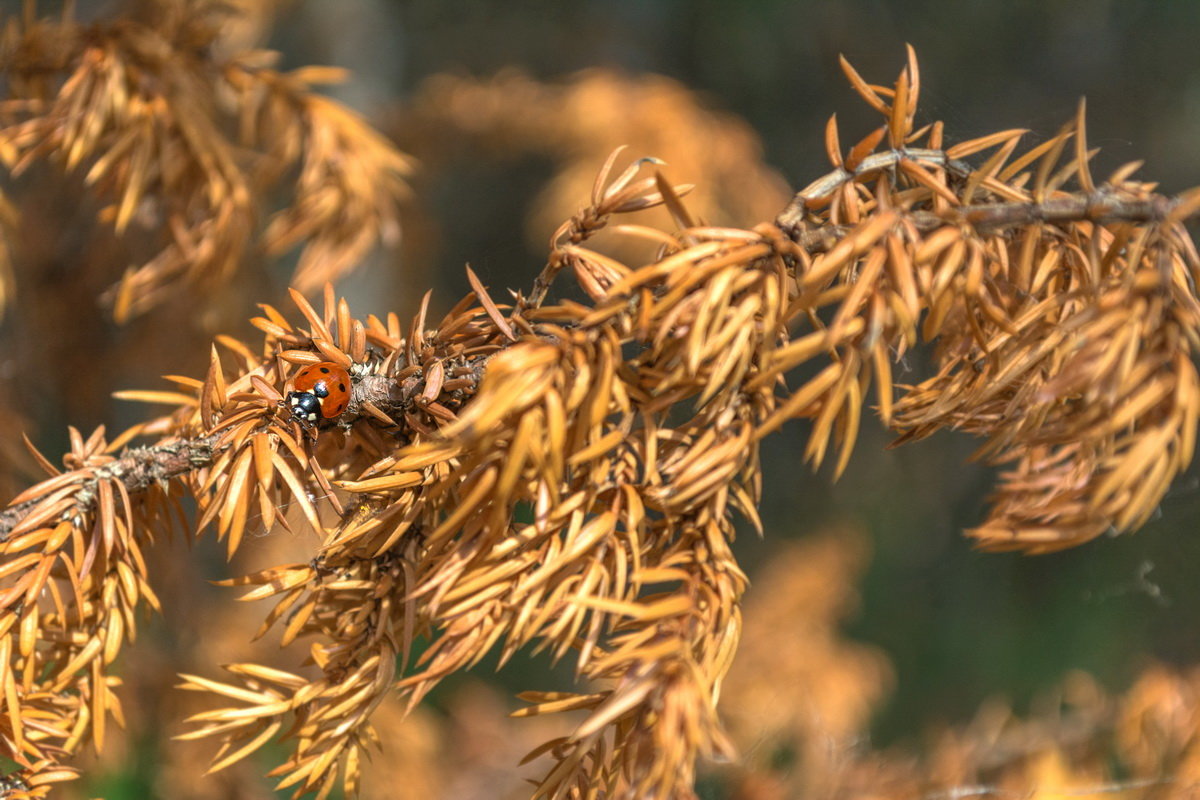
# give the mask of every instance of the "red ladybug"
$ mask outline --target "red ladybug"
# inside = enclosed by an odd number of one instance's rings
[[[333,362],[322,362],[302,368],[293,379],[293,390],[287,394],[286,403],[294,417],[305,425],[314,425],[321,419],[331,419],[341,415],[350,400],[351,384],[350,376],[346,369]]]

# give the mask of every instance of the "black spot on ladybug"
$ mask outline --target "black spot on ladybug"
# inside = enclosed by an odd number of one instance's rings
[[[341,392],[345,392],[346,388],[344,383],[339,383],[338,386],[338,391]]]
[[[326,367],[321,367],[320,370],[323,373],[327,374],[331,371]]]

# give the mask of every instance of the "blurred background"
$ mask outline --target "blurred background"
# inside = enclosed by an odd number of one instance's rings
[[[1102,147],[1095,174],[1144,158],[1143,176],[1171,194],[1200,184],[1200,3],[1123,2],[807,2],[800,0],[592,0],[496,3],[425,0],[241,1],[246,15],[230,28],[230,43],[279,50],[283,69],[323,63],[349,68],[354,77],[329,93],[364,114],[418,161],[397,250],[378,253],[339,285],[357,315],[413,312],[428,287],[436,310],[446,310],[468,289],[463,266],[469,262],[496,296],[528,286],[541,268],[551,232],[585,202],[592,179],[613,147],[628,144],[628,157],[656,155],[673,181],[698,184],[690,203],[711,223],[749,227],[770,220],[796,190],[829,170],[822,143],[825,120],[836,111],[846,148],[879,124],[850,90],[836,60],[843,53],[869,81],[891,86],[912,43],[921,63],[923,121],[944,120],[950,144],[1004,128],[1027,127],[1029,147],[1054,134],[1086,95],[1090,143]],[[983,779],[945,766],[966,751],[967,730],[987,739],[1009,712],[1042,721],[1104,717],[1107,700],[1153,679],[1191,699],[1177,678],[1200,661],[1200,542],[1193,538],[1200,511],[1200,472],[1182,479],[1144,530],[1047,557],[979,553],[961,533],[982,519],[993,472],[968,460],[975,443],[949,434],[891,451],[883,428],[866,424],[849,469],[838,483],[800,463],[805,427],[797,423],[765,444],[764,539],[745,529],[737,545],[751,579],[743,651],[726,686],[722,704],[746,763],[712,769],[698,790],[705,799],[831,796],[845,790],[849,767],[883,753],[872,775],[921,775],[911,758],[930,753],[947,781]],[[26,220],[14,258],[44,266],[21,271],[26,288],[2,323],[8,349],[0,368],[0,387],[13,418],[49,454],[63,450],[66,426],[122,428],[144,417],[144,408],[103,399],[116,388],[163,388],[162,373],[202,375],[214,333],[253,337],[245,320],[283,295],[292,262],[249,269],[219,298],[179,300],[118,328],[95,303],[96,287],[71,284],[71,246]],[[367,786],[372,797],[520,798],[520,755],[551,735],[540,720],[507,722],[515,691],[569,686],[570,674],[533,659],[451,680],[407,723],[383,719],[388,749]],[[165,616],[129,656],[134,710],[171,684],[173,669],[204,672],[242,644],[230,640],[229,596],[203,584],[222,570],[218,555],[174,548]],[[188,756],[168,756],[162,733],[133,724],[134,735],[87,791],[109,797],[270,797],[252,768],[204,787],[198,780],[208,745],[183,744]],[[249,546],[248,560],[276,558],[275,534]],[[79,15],[100,18],[126,4],[81,2]],[[917,381],[926,365],[916,356],[898,367],[899,379]],[[190,321],[165,338],[154,334],[187,307]],[[51,353],[37,331],[62,328]],[[36,201],[53,214],[55,195],[40,191]],[[1051,724],[1041,743],[1063,733]]]

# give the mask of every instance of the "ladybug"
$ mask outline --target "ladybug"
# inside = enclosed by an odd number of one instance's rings
[[[314,425],[321,419],[331,419],[340,415],[345,409],[350,399],[351,381],[348,371],[334,362],[322,362],[302,368],[293,379],[293,390],[287,394],[286,403],[293,416],[303,424]]]

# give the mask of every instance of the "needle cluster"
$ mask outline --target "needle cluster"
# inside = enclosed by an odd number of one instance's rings
[[[777,218],[748,228],[706,226],[650,158],[619,168],[617,152],[600,168],[589,203],[556,231],[546,265],[511,302],[495,300],[472,272],[472,292],[438,321],[428,318],[429,296],[414,320],[357,318],[328,285],[321,311],[295,291],[296,314],[264,306],[257,342],[221,337],[203,379],[176,377],[177,391],[126,394],[177,407],[114,438],[74,433],[62,469],[40,459],[51,477],[15,497],[0,517],[0,741],[35,796],[70,773],[65,763],[86,742],[102,745],[108,718],[122,716],[111,665],[135,630],[138,608],[157,606],[143,552],[168,531],[214,532],[232,555],[253,525],[307,526],[320,537],[310,559],[230,580],[248,599],[273,601],[259,634],[275,629],[284,648],[303,642],[309,668],[293,672],[250,662],[228,665],[224,679],[185,675],[183,688],[219,697],[224,706],[194,716],[188,737],[218,740],[217,769],[279,738],[291,751],[272,774],[298,793],[353,790],[375,740],[371,714],[397,691],[411,708],[442,680],[498,650],[504,661],[534,649],[573,663],[581,691],[525,693],[518,717],[577,711],[578,727],[529,754],[549,760],[534,798],[690,797],[697,759],[735,756],[716,712],[717,696],[737,646],[746,579],[731,550],[737,517],[759,528],[759,443],[792,419],[809,421],[804,460],[845,469],[866,409],[908,442],[947,427],[982,436],[981,457],[1006,465],[989,517],[970,533],[988,548],[1057,549],[1142,523],[1192,456],[1200,394],[1192,359],[1200,313],[1195,286],[1200,261],[1183,223],[1200,208],[1200,193],[1161,198],[1126,165],[1103,181],[1092,176],[1082,108],[1057,136],[1021,153],[1018,129],[947,146],[941,123],[916,126],[919,72],[912,52],[892,87],[870,85],[844,63],[854,90],[884,118],[882,126],[845,151],[834,119],[825,133],[832,172],[801,190]],[[349,368],[354,384],[347,412],[312,431],[298,424],[280,401],[296,368],[324,360]],[[236,179],[196,149],[196,164],[216,167],[201,216],[180,209],[168,260],[192,268],[204,227],[234,208]],[[104,160],[118,197],[143,196],[142,139],[135,134]],[[928,341],[933,344],[935,374],[913,386],[896,383],[892,364]],[[652,242],[658,254],[647,263],[625,264],[591,246],[600,235]],[[295,97],[296,84],[239,66],[229,68],[263,97]],[[285,213],[275,240],[329,242],[327,226],[292,224]],[[301,171],[333,194],[304,193],[302,202],[341,204],[318,155]],[[666,228],[621,224],[621,216],[653,206],[670,212]],[[102,65],[125,65],[124,44],[99,51]],[[570,278],[584,300],[555,299],[555,285]],[[182,127],[150,125],[179,137],[171,147],[198,148]],[[72,134],[93,149],[104,137],[85,128]],[[343,158],[338,176],[371,180]],[[185,499],[199,509],[195,526],[179,510]]]

